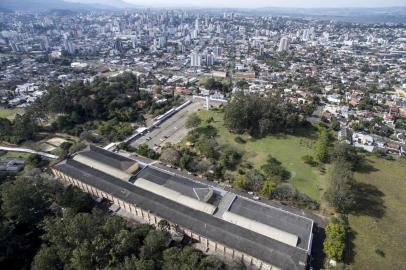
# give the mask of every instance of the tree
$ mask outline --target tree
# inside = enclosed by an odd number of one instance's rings
[[[337,161],[341,160],[349,162],[351,165],[351,169],[353,170],[357,170],[362,164],[364,160],[362,156],[357,153],[355,148],[347,144],[341,143],[336,143],[333,148],[332,155],[333,160]]]
[[[12,132],[16,143],[19,143],[23,141],[29,140],[34,138],[36,130],[36,124],[35,119],[32,119],[30,115],[26,114],[20,116],[18,113],[13,122],[13,130]]]
[[[166,245],[167,237],[167,233],[162,231],[159,231],[151,230],[148,234],[144,240],[140,255],[142,259],[148,259],[157,260],[161,258],[161,252],[165,249]]]
[[[12,123],[9,119],[5,118],[0,118],[0,139],[3,140],[7,141],[11,141],[13,127],[12,129]]]
[[[170,225],[168,221],[164,219],[161,219],[158,223],[158,228],[163,231],[169,232],[170,228]]]
[[[49,218],[45,219],[43,228],[45,232],[43,238],[49,247],[55,249],[56,253],[60,259],[64,269],[103,269],[109,266],[117,266],[127,258],[134,256],[138,256],[140,249],[145,238],[151,230],[151,226],[142,225],[135,227],[129,227],[126,222],[122,218],[115,216],[110,216],[101,210],[96,208],[90,213],[76,213],[70,209],[65,210],[63,219],[57,218]]]
[[[268,199],[272,197],[272,195],[276,189],[276,183],[271,180],[266,180],[263,184],[261,190],[261,195],[268,198]]]
[[[230,146],[225,146],[219,151],[220,153],[219,163],[224,167],[228,169],[232,169],[236,167],[236,165],[240,162],[242,155],[238,150]]]
[[[328,133],[326,129],[321,127],[319,132],[319,136],[315,146],[315,155],[317,160],[323,163],[326,163],[328,160],[328,149],[329,137]]]
[[[138,145],[139,146],[135,148],[135,151],[140,155],[147,157],[151,159],[155,159],[155,160],[159,158],[160,157],[159,153],[150,148],[149,148],[148,144],[144,144],[146,143],[142,144]]]
[[[43,158],[43,157],[37,154],[32,154],[26,159],[25,164],[26,165],[31,168],[40,168],[46,166],[48,163],[48,161],[44,159]]]
[[[125,257],[124,262],[120,263],[115,267],[108,268],[108,270],[153,270],[157,269],[156,267],[156,263],[152,260],[139,259],[138,260],[136,256],[133,256],[129,257]]]
[[[72,154],[82,150],[87,146],[85,143],[81,142],[77,142],[75,143],[71,146],[70,146],[69,150],[69,154]]]
[[[324,247],[324,252],[326,253],[327,257],[333,259],[337,261],[341,261],[345,245],[345,229],[341,224],[331,223],[327,225],[325,229],[326,233],[326,238],[323,243]]]
[[[203,155],[208,158],[213,158],[213,159],[218,157],[218,151],[219,146],[217,142],[214,138],[207,138],[203,136],[197,141],[195,148]]]
[[[264,175],[259,171],[255,169],[252,169],[247,172],[245,176],[245,180],[244,184],[246,189],[248,190],[255,191],[260,191],[263,183],[265,179]]]
[[[201,119],[199,117],[196,113],[192,113],[187,117],[185,125],[188,128],[194,128],[198,127],[201,123]]]
[[[238,80],[236,84],[238,88],[243,89],[247,89],[249,86],[248,82],[245,80]]]
[[[283,183],[279,184],[273,194],[274,195],[273,197],[278,199],[281,200],[291,200],[297,196],[297,192],[295,188],[289,183]]]
[[[189,166],[188,166],[193,160],[193,158],[191,154],[186,151],[182,151],[181,157],[179,161],[179,164],[180,168],[184,169],[188,169]]]
[[[57,194],[56,198],[56,202],[63,207],[67,207],[71,208],[74,212],[90,212],[94,205],[94,202],[92,198],[88,194],[81,191],[77,188],[75,187],[69,186],[62,192]]]
[[[67,86],[62,87],[54,85],[50,86],[46,94],[35,102],[35,108],[44,108],[45,113],[53,113],[60,114],[56,120],[52,123],[52,127],[56,130],[65,131],[74,135],[78,135],[85,130],[88,130],[88,126],[94,124],[94,120],[106,122],[113,121],[116,127],[112,126],[112,133],[106,132],[107,136],[121,135],[126,126],[121,125],[125,122],[128,123],[143,121],[142,111],[137,109],[149,109],[153,103],[151,94],[139,90],[139,86],[138,79],[133,74],[125,73],[115,78],[99,78],[90,83],[86,83],[79,81],[73,82]],[[135,109],[134,104],[139,101],[142,101],[142,108]],[[92,140],[99,139],[91,136],[86,138]]]
[[[43,246],[35,256],[32,265],[32,269],[35,270],[56,270],[63,269],[62,264],[55,248],[52,248],[47,246]]]
[[[204,160],[201,160],[197,163],[196,168],[198,172],[205,173],[207,171],[211,164],[208,160],[202,159]]]
[[[347,213],[353,206],[355,202],[355,195],[353,191],[354,180],[353,177],[353,173],[351,170],[351,164],[344,160],[338,160],[333,164],[330,175],[329,180],[329,186],[326,192],[326,198],[330,205],[336,208],[337,211],[341,213]]]
[[[224,124],[231,132],[240,133],[248,132],[250,135],[262,137],[272,133],[285,132],[291,132],[304,124],[304,117],[301,117],[301,105],[295,106],[284,99],[282,95],[278,92],[273,95],[261,96],[257,94],[245,94],[242,92],[238,92],[232,96],[231,100],[225,105],[224,112]]]
[[[24,178],[18,178],[16,181],[4,183],[1,187],[0,193],[2,202],[1,209],[8,220],[16,224],[23,224],[33,226],[39,222],[50,204],[49,195],[41,189],[41,184]],[[37,179],[39,183],[43,179]]]
[[[302,159],[304,162],[305,163],[313,167],[317,165],[317,163],[314,159],[313,156],[309,155],[306,155],[302,157]]]
[[[59,156],[63,158],[67,157],[68,154],[70,149],[73,144],[70,142],[66,142],[68,141],[64,142],[60,145],[60,147]]]
[[[30,140],[34,138],[36,129],[37,128],[35,119],[33,115],[27,114],[21,115],[17,114],[13,122],[5,118],[0,118],[0,139],[6,141],[17,144],[23,141]]]
[[[170,164],[175,165],[178,163],[180,156],[179,152],[174,148],[172,147],[167,147],[163,149],[161,153],[160,160],[166,163]]]
[[[333,118],[331,125],[331,128],[335,131],[339,131],[341,126],[340,125],[340,124],[337,120],[336,118]]]
[[[100,133],[110,141],[114,141],[123,140],[124,138],[132,133],[133,129],[132,125],[129,123],[125,123],[119,122],[115,119],[100,124],[99,129]]]
[[[270,155],[269,154],[267,161],[267,163],[262,166],[261,167],[262,171],[269,177],[276,179],[275,176],[279,177],[280,179],[285,180],[289,178],[290,177],[290,173],[281,165],[281,162],[276,159]]]
[[[189,269],[204,270],[217,270],[225,269],[225,264],[213,256],[205,256],[198,250],[194,249],[190,246],[182,247],[174,247],[167,249],[163,252],[163,262],[162,269],[167,270]]]

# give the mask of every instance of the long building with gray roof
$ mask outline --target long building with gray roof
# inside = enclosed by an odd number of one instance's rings
[[[139,166],[136,161],[94,146],[90,146],[78,154],[55,165],[52,169],[54,174],[61,179],[70,183],[95,196],[107,199],[128,211],[152,224],[157,224],[160,220],[165,219],[177,230],[200,242],[207,252],[211,251],[219,255],[236,260],[242,260],[250,269],[305,269],[311,248],[313,221],[308,218],[246,198],[218,188],[206,185],[151,164],[141,167],[137,172],[133,170]],[[117,170],[121,170],[127,174],[131,177],[117,177]],[[104,169],[100,167],[103,162],[109,162]],[[86,159],[76,158],[84,153]]]

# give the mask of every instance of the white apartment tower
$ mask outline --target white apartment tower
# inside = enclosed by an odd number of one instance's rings
[[[278,51],[279,52],[285,51],[288,50],[289,46],[289,38],[285,36],[286,37],[282,37],[279,44]]]
[[[191,67],[200,67],[201,65],[201,55],[199,53],[193,52],[192,53],[190,57],[191,57],[190,61],[191,59]]]
[[[302,40],[305,41],[309,40],[310,36],[310,30],[308,29],[304,29],[303,31]]]
[[[196,18],[195,23],[195,30],[198,31],[199,31],[199,20],[200,19]]]

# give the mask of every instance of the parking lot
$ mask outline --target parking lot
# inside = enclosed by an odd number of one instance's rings
[[[159,126],[151,131],[152,132],[147,133],[135,141],[130,144],[133,146],[135,146],[146,143],[149,147],[157,151],[166,143],[176,144],[180,142],[187,134],[188,130],[185,126],[186,120],[188,115],[199,110],[205,108],[203,106],[205,102],[204,100],[193,100],[193,102],[189,105],[184,108],[165,121]]]

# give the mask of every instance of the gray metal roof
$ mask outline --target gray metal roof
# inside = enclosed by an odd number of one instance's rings
[[[197,183],[186,179],[182,177],[169,172],[165,172],[161,169],[150,166],[146,167],[137,174],[137,177],[147,179],[156,183],[157,184],[162,185],[166,187],[177,191],[184,195],[188,196],[193,198],[200,199],[196,193],[194,189],[204,189],[208,186],[201,184]]]
[[[89,158],[113,167],[117,169],[123,170],[125,171],[136,163],[137,162],[129,158],[114,153],[103,149],[93,145],[88,145],[85,149],[79,152],[78,154]]]
[[[305,249],[307,249],[309,242],[309,233],[312,229],[312,220],[283,210],[266,205],[263,205],[246,199],[238,196],[231,205],[229,211],[231,212],[247,218],[287,232],[298,236],[299,240],[298,247]]]
[[[307,250],[290,246],[228,222],[203,212],[197,211],[137,187],[130,183],[122,181],[112,176],[91,168],[73,160],[65,160],[54,166],[54,168],[72,177],[106,192],[129,203],[135,204],[142,208],[150,211],[163,218],[193,231],[198,234],[255,257],[282,269],[305,269],[305,263],[307,259]],[[143,175],[143,178],[149,179],[147,175]]]

